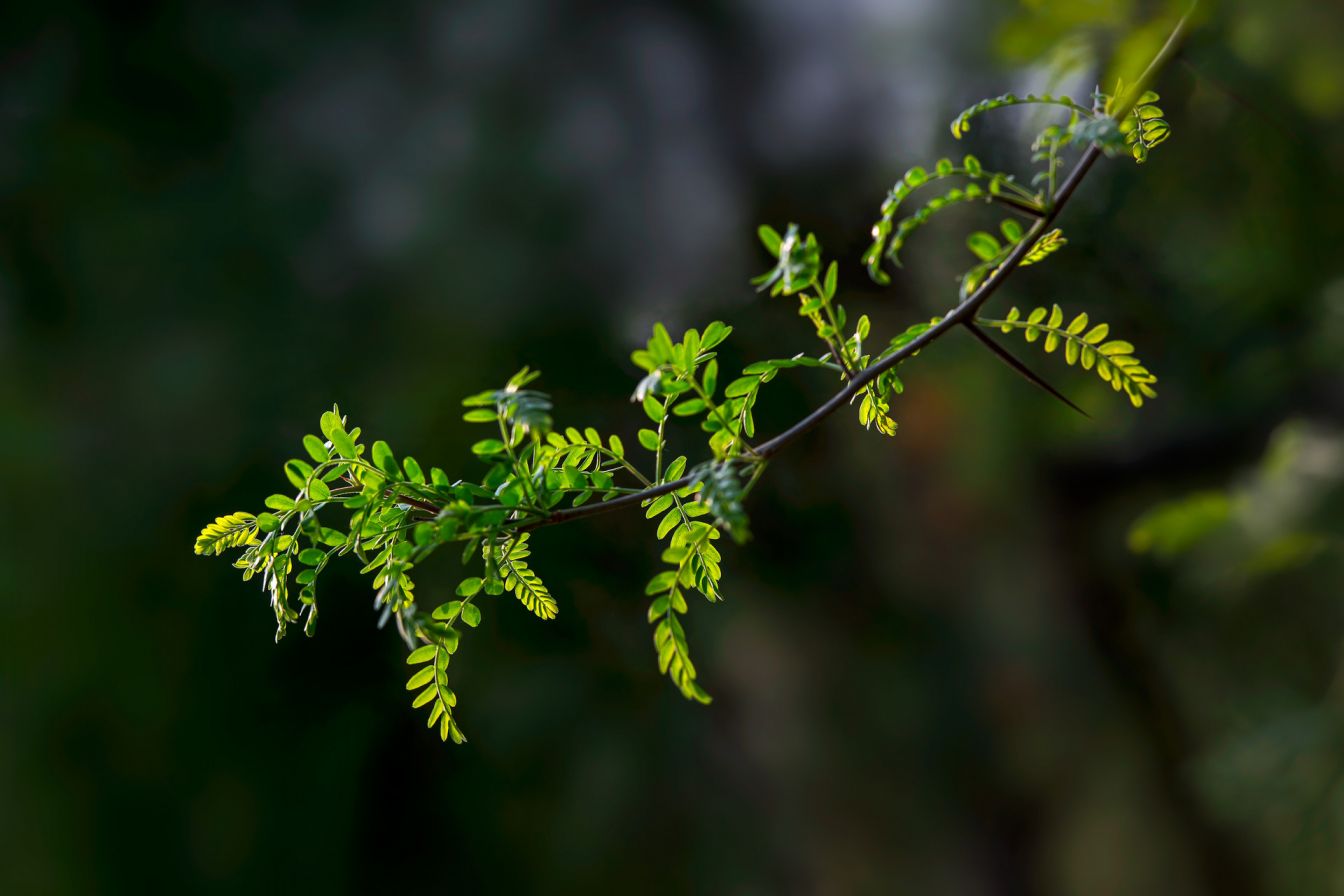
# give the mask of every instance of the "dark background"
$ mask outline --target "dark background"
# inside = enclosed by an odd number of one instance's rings
[[[487,0],[439,4],[10,5],[0,19],[0,509],[0,889],[12,893],[349,891],[819,893],[1344,893],[1344,703],[1340,485],[1344,477],[1344,280],[1339,213],[1344,196],[1344,13],[1321,2],[1218,5],[1158,86],[1176,135],[1142,168],[1121,159],[1100,165],[1061,220],[1070,246],[1014,279],[995,307],[1056,302],[1110,323],[1161,377],[1161,398],[1137,413],[1096,378],[1017,346],[1093,416],[1087,421],[1034,390],[965,338],[952,336],[908,365],[891,441],[839,415],[781,456],[752,500],[755,540],[726,552],[725,605],[691,607],[691,643],[713,706],[687,704],[657,673],[640,591],[658,562],[654,536],[637,515],[604,517],[538,534],[534,559],[562,606],[552,624],[496,600],[452,667],[469,745],[444,747],[410,707],[398,639],[374,628],[368,585],[349,567],[329,575],[318,636],[274,643],[266,598],[225,563],[190,553],[201,524],[283,488],[280,466],[334,400],[371,435],[456,475],[478,475],[458,400],[530,364],[543,370],[560,420],[633,437],[641,415],[625,401],[637,377],[628,357],[657,319],[678,330],[721,317],[737,328],[723,355],[733,365],[813,348],[789,301],[760,298],[746,281],[768,265],[751,232],[759,222],[804,224],[842,264],[843,301],[887,336],[952,304],[964,233],[1000,216],[970,208],[914,239],[892,288],[876,290],[858,263],[881,196],[907,166],[972,150],[997,167],[1019,166],[1040,115],[1000,111],[955,145],[946,122],[981,96],[1043,88],[1069,52],[1079,59],[1063,86],[1085,96],[1106,57],[1155,11],[1141,3],[746,0],[685,5]],[[761,430],[778,432],[835,385],[801,370],[779,378],[762,400]],[[1151,507],[1212,491],[1213,526],[1180,503],[1158,520],[1149,551],[1128,549],[1130,525]],[[445,598],[460,573],[449,551],[420,572],[422,601]]]

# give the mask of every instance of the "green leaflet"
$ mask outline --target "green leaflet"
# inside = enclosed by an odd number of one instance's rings
[[[882,204],[878,221],[871,227],[873,240],[863,258],[871,279],[878,284],[887,285],[891,279],[882,269],[883,260],[888,260],[899,266],[899,252],[910,235],[939,212],[955,205],[978,201],[991,202],[996,200],[1039,212],[1041,208],[1040,197],[1021,187],[1013,175],[985,170],[977,158],[967,155],[960,167],[943,158],[936,166],[934,174],[930,175],[921,168],[914,168],[895,184]],[[897,213],[906,199],[917,189],[932,182],[953,177],[965,179],[969,182],[930,200],[924,207],[907,217],[897,220]]]
[[[457,702],[456,696],[447,684],[446,672],[452,650],[445,643],[432,643],[414,649],[407,657],[407,664],[421,666],[407,682],[406,690],[417,692],[411,704],[415,709],[429,705],[427,728],[437,728],[442,740],[462,744],[466,739],[453,717],[453,710]],[[457,642],[454,637],[450,642],[455,646]]]
[[[892,397],[904,391],[904,386],[893,370],[886,372],[879,377],[876,384],[865,389],[861,394],[859,401],[859,423],[867,429],[876,428],[880,434],[891,437],[896,435],[898,424],[890,415]]]
[[[769,290],[773,296],[790,295],[814,282],[820,272],[820,247],[813,233],[803,237],[795,224],[789,224],[783,237],[771,228],[764,226],[759,231],[762,243],[770,253],[776,257],[776,264],[773,269],[753,279],[752,283],[762,292]]]
[[[1113,139],[1107,149],[1114,149],[1119,143],[1126,147],[1138,165],[1146,162],[1151,151],[1170,137],[1171,127],[1164,117],[1164,112],[1157,104],[1161,98],[1155,91],[1147,90],[1135,100],[1133,106],[1118,124],[1118,139]],[[1109,115],[1119,111],[1117,107],[1126,97],[1125,84],[1120,80],[1113,95],[1097,94],[1096,98]]]
[[[1059,106],[1068,109],[1075,114],[1090,116],[1092,112],[1076,103],[1068,96],[1037,95],[1031,94],[1021,97],[1009,93],[996,97],[985,99],[963,110],[953,121],[950,126],[953,137],[959,140],[969,131],[970,122],[981,114],[998,109],[1028,104],[1039,104]]]
[[[744,544],[748,537],[748,518],[743,506],[744,490],[738,471],[730,462],[711,462],[702,465],[691,472],[692,483],[700,486],[698,500],[706,506],[722,528],[729,532],[737,543]],[[660,527],[659,538],[665,535]]]
[[[195,542],[195,553],[199,555],[206,554],[220,555],[225,550],[238,546],[258,543],[256,536],[257,527],[255,515],[243,512],[238,512],[217,518],[202,530]]]
[[[1024,257],[1021,263],[1024,267],[1039,263],[1052,254],[1066,245],[1068,241],[1063,237],[1060,228],[1055,228],[1042,235]]]
[[[530,553],[528,545],[530,534],[524,533],[517,537],[486,545],[483,549],[488,571],[492,571],[502,580],[504,589],[513,593],[530,612],[545,620],[553,619],[558,613],[558,605],[538,576],[530,568],[526,560]]]
[[[1166,141],[1172,132],[1168,122],[1162,117],[1164,113],[1156,104],[1159,98],[1155,92],[1147,91],[1120,125],[1120,129],[1135,161],[1140,164],[1146,162],[1152,149]]]
[[[550,399],[545,393],[524,388],[541,375],[525,366],[511,378],[503,389],[478,393],[464,400],[463,405],[470,409],[464,413],[465,421],[479,423],[499,423],[503,434],[513,441],[518,435],[536,432],[544,435],[552,427],[551,413],[552,407]]]
[[[958,203],[968,203],[972,202],[989,203],[993,197],[977,183],[970,183],[964,188],[953,188],[943,195],[930,200],[916,212],[896,222],[884,251],[879,248],[882,254],[896,266],[900,266],[899,254],[909,236],[932,218],[937,213]]]
[[[990,234],[983,232],[977,232],[971,234],[967,239],[967,248],[984,262],[992,261],[1004,250],[996,238]]]
[[[992,234],[981,232],[971,234],[967,241],[968,247],[982,262],[963,275],[960,293],[963,300],[968,297],[988,279],[994,275],[1025,235],[1020,226],[1015,221],[1005,220],[1000,226],[1006,242],[1001,244]],[[1066,245],[1068,241],[1058,227],[1041,235],[1023,257],[1020,266],[1024,267],[1040,263]]]
[[[1088,314],[1080,313],[1065,327],[1065,316],[1060,306],[1054,305],[1048,310],[1042,307],[1035,308],[1024,319],[1018,307],[1012,307],[1004,319],[979,318],[976,323],[986,327],[997,327],[1006,334],[1020,329],[1027,342],[1035,342],[1044,335],[1043,347],[1047,353],[1055,351],[1061,344],[1065,346],[1065,360],[1070,366],[1079,365],[1085,370],[1095,369],[1098,376],[1116,391],[1124,391],[1135,408],[1141,407],[1146,399],[1157,398],[1153,385],[1158,379],[1133,356],[1134,346],[1122,340],[1107,340],[1110,326],[1103,324],[1089,325]]]
[[[721,575],[721,556],[713,543],[721,534],[714,526],[697,518],[711,513],[707,506],[688,497],[699,487],[698,483],[673,495],[661,506],[667,508],[658,529],[660,540],[667,539],[669,543],[661,558],[673,568],[656,574],[646,586],[645,593],[654,597],[647,614],[649,622],[654,625],[654,644],[660,672],[667,675],[688,699],[709,704],[711,697],[696,680],[697,672],[691,658],[684,628],[678,617],[689,611],[685,596],[687,590],[696,590],[711,602],[720,600],[718,585]]]

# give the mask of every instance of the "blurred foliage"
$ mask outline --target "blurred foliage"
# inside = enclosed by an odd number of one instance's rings
[[[1145,512],[1129,529],[1129,546],[1137,553],[1150,552],[1167,561],[1180,557],[1206,579],[1205,588],[1222,590],[1239,587],[1260,576],[1284,572],[1311,562],[1325,552],[1338,552],[1341,547],[1330,523],[1339,506],[1344,479],[1344,435],[1301,421],[1291,421],[1274,432],[1264,459],[1245,482],[1228,490],[1206,491],[1163,503]],[[1239,558],[1229,567],[1227,557]]]
[[[778,356],[780,305],[755,301],[751,221],[804,220],[839,263],[839,291],[866,300],[863,234],[901,159],[949,154],[943,114],[995,89],[1080,96],[1111,82],[1097,61],[1164,8],[1147,4],[560,4],[491,0],[435,8],[19,5],[4,11],[6,76],[0,91],[0,424],[5,498],[0,667],[0,888],[7,892],[216,891],[454,886],[471,891],[1334,893],[1340,889],[1340,508],[1317,446],[1338,443],[1344,299],[1335,210],[1344,202],[1344,17],[1332,3],[1211,4],[1188,49],[1155,88],[1179,134],[1144,164],[1101,168],[1060,221],[1070,245],[1014,282],[1003,305],[1094,308],[1162,374],[1162,398],[1140,415],[1122,413],[1099,377],[1072,379],[1066,392],[1094,418],[1083,420],[1001,371],[967,338],[905,370],[898,437],[879,441],[835,420],[780,457],[752,496],[753,542],[724,561],[735,587],[694,639],[715,703],[694,713],[657,675],[637,586],[659,553],[625,517],[556,528],[535,560],[573,607],[548,624],[522,613],[487,615],[458,653],[477,738],[445,752],[401,700],[403,663],[370,637],[366,588],[332,569],[317,640],[272,646],[265,599],[181,548],[219,508],[265,493],[313,408],[334,402],[423,458],[476,441],[455,400],[534,362],[573,418],[608,433],[638,371],[620,352],[662,318],[680,332],[713,313],[738,328],[721,365]],[[930,253],[869,305],[874,333],[945,312],[968,256],[939,215],[920,236]],[[1233,498],[1230,521],[1170,559],[1128,551],[1125,533],[1151,507],[1210,490]],[[1045,124],[1024,111],[982,121],[967,139],[986,167],[1008,171]],[[789,425],[827,391],[802,383],[766,389],[753,413],[764,433]],[[1301,421],[1301,454],[1281,480],[1254,470],[1287,420]],[[1080,35],[1099,48],[1062,77],[1052,64]],[[999,217],[973,202],[946,214],[993,234]],[[1237,508],[1262,490],[1270,526],[1250,530]],[[453,597],[457,576],[417,583],[437,600]]]
[[[1210,668],[1239,672],[1218,684],[1219,705],[1192,710],[1191,717],[1205,724],[1209,746],[1193,765],[1192,774],[1202,797],[1219,818],[1248,832],[1267,857],[1269,878],[1280,892],[1330,891],[1340,879],[1338,844],[1344,835],[1341,747],[1344,743],[1344,672],[1335,643],[1318,657],[1325,676],[1314,686],[1298,677],[1312,650],[1309,637],[1297,645],[1305,653],[1286,663],[1287,654],[1265,651],[1265,643],[1293,637],[1291,624],[1266,619],[1264,638],[1250,632],[1201,636],[1201,649],[1190,656],[1168,656],[1169,675],[1193,701],[1208,702],[1188,670],[1191,662]],[[1205,623],[1217,631],[1237,616],[1299,615],[1319,601],[1316,584],[1339,591],[1344,553],[1344,436],[1336,426],[1293,420],[1274,430],[1262,461],[1226,489],[1204,491],[1151,508],[1133,523],[1129,537],[1131,549],[1156,556],[1174,607],[1198,607]],[[1283,606],[1284,594],[1294,594],[1296,607]]]

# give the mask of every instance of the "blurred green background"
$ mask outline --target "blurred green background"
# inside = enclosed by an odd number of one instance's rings
[[[225,563],[192,556],[194,534],[215,514],[256,508],[333,400],[369,433],[452,473],[478,474],[458,402],[528,363],[543,370],[561,421],[634,436],[641,415],[625,401],[638,375],[627,356],[657,319],[678,330],[720,317],[737,327],[724,359],[735,364],[812,348],[790,303],[758,297],[746,282],[767,265],[751,231],[797,220],[841,260],[843,301],[885,335],[951,305],[966,232],[999,216],[971,209],[915,238],[892,288],[873,288],[858,262],[881,196],[907,166],[971,150],[992,165],[1020,167],[1039,115],[1002,111],[954,145],[945,123],[981,96],[1053,86],[1086,96],[1104,59],[1155,12],[1141,1],[755,0],[685,4],[473,0],[440,4],[13,4],[0,15],[0,453],[0,891],[17,893],[447,890],[616,893],[1344,893],[1344,579],[1340,548],[1344,470],[1344,10],[1323,2],[1220,4],[1157,85],[1176,134],[1141,168],[1120,159],[1100,166],[1062,218],[1069,248],[1014,279],[997,306],[1057,302],[1108,321],[1161,377],[1161,398],[1138,413],[1098,381],[1019,346],[1093,417],[1087,421],[1038,393],[966,338],[950,338],[908,365],[893,441],[838,417],[781,456],[752,500],[755,540],[725,556],[725,605],[692,607],[689,632],[712,707],[689,705],[657,673],[640,593],[658,554],[639,516],[601,518],[539,534],[534,560],[562,605],[553,624],[496,601],[453,665],[468,746],[442,746],[409,706],[396,636],[375,630],[368,584],[347,568],[328,580],[318,636],[274,643],[266,598]],[[762,431],[778,432],[834,387],[800,371],[776,381],[759,408]],[[456,583],[456,560],[442,555],[418,579],[425,601]]]

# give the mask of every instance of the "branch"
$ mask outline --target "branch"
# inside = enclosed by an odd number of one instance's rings
[[[617,435],[604,441],[596,429],[552,431],[550,397],[524,387],[539,375],[524,366],[504,387],[465,398],[465,421],[498,424],[500,438],[477,441],[472,452],[493,466],[481,484],[452,483],[437,466],[429,476],[408,456],[398,463],[386,441],[373,441],[370,460],[336,405],[320,417],[323,439],[307,434],[302,443],[317,467],[296,459],[285,463],[285,476],[299,490],[297,497],[278,494],[264,500],[275,513],[235,513],[216,518],[195,541],[197,555],[244,547],[238,566],[246,580],[260,574],[277,621],[276,639],[306,613],[305,633],[311,635],[318,615],[314,581],[334,554],[355,553],[374,572],[375,608],[381,607],[380,629],[392,615],[408,648],[413,707],[430,706],[428,721],[444,740],[465,741],[452,712],[456,700],[447,686],[447,664],[464,630],[482,622],[474,595],[512,592],[528,610],[547,620],[556,614],[556,604],[526,561],[531,530],[647,504],[663,542],[665,567],[645,587],[659,666],[689,699],[711,702],[696,678],[678,616],[689,611],[684,596],[694,589],[712,602],[720,599],[720,527],[744,542],[746,517],[741,503],[775,455],[861,396],[860,421],[890,435],[889,394],[902,389],[893,375],[901,364],[957,328],[966,327],[1001,359],[1062,401],[1073,403],[975,327],[980,310],[1020,266],[1045,257],[1061,242],[1052,226],[1102,153],[1128,146],[1138,162],[1169,135],[1170,127],[1143,88],[1177,51],[1189,18],[1187,12],[1129,94],[1105,98],[1105,108],[1089,112],[1088,131],[1072,125],[1068,142],[1087,143],[1060,184],[1059,130],[1049,131],[1047,186],[1029,193],[1009,175],[985,171],[968,155],[965,169],[940,159],[933,177],[989,177],[988,194],[1031,223],[1003,222],[1008,248],[983,233],[968,243],[982,260],[964,278],[946,315],[908,328],[877,355],[862,353],[871,328],[865,316],[848,339],[842,336],[843,308],[835,306],[836,262],[820,280],[821,250],[812,233],[799,245],[796,224],[784,236],[761,227],[761,240],[777,259],[774,269],[753,283],[798,296],[830,355],[754,364],[723,390],[738,422],[712,400],[714,375],[695,376],[697,363],[732,330],[718,321],[675,345],[661,323],[635,361],[650,373],[636,392],[658,431],[641,430],[639,443],[654,452],[654,477],[649,480],[629,461]],[[1062,311],[1057,306],[982,324],[1026,328],[1029,342],[1045,331],[1047,352],[1065,341],[1067,359],[1092,369],[1139,407],[1155,380],[1122,339],[1103,342],[1109,327],[1100,323],[1085,334],[1086,313],[1062,330]],[[760,386],[782,368],[803,365],[838,371],[844,377],[838,391],[788,429],[753,448],[742,436],[756,434],[750,415]],[[485,570],[458,583],[457,597],[428,613],[417,607],[409,571],[439,546],[450,541],[467,542],[464,563],[479,549]],[[892,257],[911,230],[947,204],[982,197],[986,191],[976,183],[931,200],[891,234],[896,205],[931,177],[917,166],[891,192],[865,258],[871,274],[880,281],[884,245]],[[703,421],[714,458],[687,470],[684,456],[663,466],[668,410],[680,417],[698,413],[704,406],[712,419]],[[319,526],[316,511],[334,500],[352,511],[348,533]],[[981,111],[1019,103],[1007,93],[965,110],[952,127],[955,136]],[[612,475],[624,468],[640,487],[615,486]],[[668,392],[658,402],[647,391],[661,381]],[[677,395],[690,391],[697,397],[674,408]],[[1024,102],[1073,102],[1029,95]],[[575,491],[574,506],[551,510]],[[584,505],[596,492],[612,499]],[[379,551],[370,562],[364,549]],[[670,369],[677,382],[662,380]]]
[[[872,381],[961,325],[972,324],[977,311],[991,298],[1018,267],[1041,236],[1047,231],[1102,154],[1102,150],[1093,143],[1085,150],[1048,205],[1001,266],[968,298],[949,312],[940,322],[889,356],[853,374],[844,387],[796,424],[756,448],[754,460],[759,462],[767,460],[849,403]],[[647,500],[677,491],[692,484],[690,475],[636,493],[623,495],[606,502],[558,510],[546,517],[519,525],[515,531],[524,532],[639,505]],[[1189,10],[1177,23],[1167,41],[1134,86],[1116,114],[1117,119],[1123,119],[1141,92],[1178,50],[1187,32],[1189,21],[1197,3],[1192,3]]]
[[[952,310],[937,324],[889,356],[855,373],[843,388],[807,416],[782,433],[757,447],[755,454],[759,460],[768,459],[850,402],[867,384],[965,322],[972,321],[977,310],[988,301],[1019,265],[1057,216],[1102,153],[1096,146],[1089,146],[1059,190],[1052,204],[1030,229],[1001,266],[965,301]],[[558,510],[544,518],[524,523],[515,530],[523,532],[618,510],[682,489],[693,483],[690,475],[632,494],[624,495],[605,502]]]

